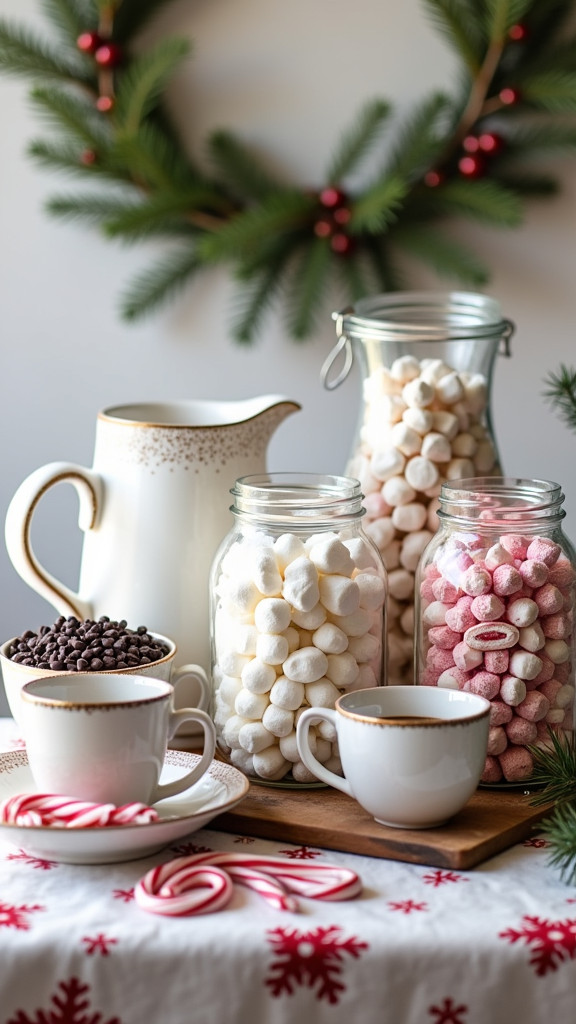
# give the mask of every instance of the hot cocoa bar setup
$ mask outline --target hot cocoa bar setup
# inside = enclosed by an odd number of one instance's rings
[[[35,785],[59,776],[50,768],[50,738],[39,734],[58,718],[42,709],[65,702],[78,712],[77,736],[96,764],[117,759],[103,752],[105,733],[85,711],[91,700],[100,706],[138,685],[153,687],[157,702],[174,689],[159,736],[173,758],[204,785],[224,776],[229,791],[208,813],[214,828],[402,860],[471,866],[525,836],[551,805],[536,806],[538,756],[553,760],[574,747],[574,612],[576,555],[563,530],[562,486],[549,480],[515,478],[502,468],[491,417],[491,382],[498,352],[508,356],[513,326],[493,299],[472,293],[391,293],[373,296],[335,313],[337,344],[320,371],[324,385],[334,391],[358,359],[362,388],[357,427],[339,476],[299,472],[297,451],[287,472],[266,465],[271,435],[300,405],[280,394],[233,402],[195,400],[114,406],[98,414],[93,467],[57,461],[34,471],[15,492],[6,516],[6,544],[15,571],[56,609],[56,622],[5,641],[0,652],[3,679],[12,715],[29,741]],[[45,490],[64,481],[77,490],[84,541],[78,591],[64,585],[40,564],[31,547],[31,520]],[[107,792],[81,783],[82,771],[70,774],[73,793],[15,794],[0,804],[0,820],[11,828],[33,820],[51,828],[77,822],[76,801],[91,799],[97,821]],[[196,813],[176,817],[181,836],[207,820]],[[130,751],[135,710],[114,733]],[[64,763],[78,764],[65,714]],[[158,819],[138,817],[150,810],[139,806],[126,820],[152,830]],[[91,856],[79,841],[72,855],[56,843],[57,856],[80,861]],[[166,845],[164,832],[146,840],[146,850]],[[123,859],[128,849],[119,840],[107,859]],[[196,746],[202,749],[202,770],[192,767]],[[60,823],[54,827],[54,798],[60,799]],[[134,792],[156,792],[157,778]]]

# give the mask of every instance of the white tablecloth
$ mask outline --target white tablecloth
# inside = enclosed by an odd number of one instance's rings
[[[565,885],[548,863],[547,843],[536,835],[470,871],[454,871],[337,853],[306,846],[267,841],[218,832],[207,827],[151,858],[101,866],[77,866],[39,860],[0,839],[0,1024],[304,1024],[541,1024],[572,1024],[576,1018],[576,888]],[[363,879],[363,895],[349,902],[327,903],[301,898],[299,913],[275,910],[253,891],[237,888],[230,904],[221,912],[188,918],[157,917],[141,909],[134,900],[134,885],[152,867],[180,855],[204,850],[248,852],[350,866]],[[0,719],[0,750],[20,745],[15,724]]]

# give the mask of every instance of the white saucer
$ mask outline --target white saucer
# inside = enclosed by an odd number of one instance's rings
[[[70,829],[52,826],[24,826],[0,823],[0,838],[8,841],[36,857],[74,864],[101,864],[126,861],[152,855],[167,845],[204,827],[219,814],[233,807],[245,797],[249,788],[249,780],[231,765],[213,760],[207,773],[194,785],[182,793],[158,802],[155,806],[161,820],[145,824]],[[0,801],[16,794],[37,792],[24,749],[0,753]],[[163,783],[186,774],[199,760],[199,755],[183,751],[168,750],[161,778]]]

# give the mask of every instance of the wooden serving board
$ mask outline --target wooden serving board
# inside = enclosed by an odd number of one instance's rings
[[[212,829],[380,858],[385,858],[446,868],[470,868],[531,835],[536,824],[550,811],[551,803],[537,808],[530,804],[531,797],[519,791],[479,789],[460,813],[443,827],[421,830],[396,829],[376,823],[353,799],[334,789],[277,789],[252,783],[245,799],[232,810],[217,817],[210,825]]]

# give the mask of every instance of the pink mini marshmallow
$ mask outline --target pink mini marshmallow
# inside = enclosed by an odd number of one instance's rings
[[[544,635],[547,639],[558,640],[566,640],[572,635],[572,623],[568,614],[564,613],[556,613],[558,614],[542,617],[541,624]]]
[[[556,703],[556,697],[562,688],[562,684],[556,679],[551,679],[540,686],[540,691],[549,701],[551,707],[554,707]]]
[[[525,745],[534,743],[537,738],[537,728],[536,723],[516,716],[514,716],[510,722],[505,727],[505,731],[509,742],[518,745]]]
[[[496,697],[500,691],[500,677],[496,674],[485,671],[478,671],[467,682],[464,687],[466,691],[476,694],[490,700]]]
[[[461,580],[461,587],[464,592],[472,597],[476,597],[487,594],[492,590],[492,577],[488,570],[477,565],[472,565],[465,572]]]
[[[422,579],[420,586],[420,596],[426,603],[430,603],[434,601],[435,597],[433,589],[433,580],[429,578]]]
[[[514,594],[522,588],[523,582],[521,574],[513,565],[503,564],[494,569],[492,576],[494,593],[500,596],[508,596]]]
[[[576,578],[576,571],[569,560],[565,556],[561,556],[555,564],[550,569],[548,577],[548,582],[560,588],[566,588],[571,586],[574,582]]]
[[[518,706],[526,698],[527,690],[525,682],[517,677],[510,675],[506,675],[502,680],[500,688],[500,696],[503,702],[512,707]]]
[[[560,589],[556,586],[548,582],[534,591],[532,597],[538,607],[539,613],[542,616],[552,615],[562,611],[564,607],[564,598]]]
[[[502,778],[503,773],[497,757],[488,755],[486,759],[484,768],[480,780],[486,784],[491,784],[499,782]]]
[[[535,690],[529,692],[521,703],[516,706],[516,713],[521,717],[533,722],[539,721],[545,717],[550,708],[550,701],[539,691]]]
[[[562,552],[560,546],[548,538],[537,537],[532,540],[527,549],[527,558],[543,562],[549,567],[554,565],[557,561]]]
[[[533,769],[533,758],[529,751],[524,747],[514,745],[509,747],[499,756],[499,762],[505,779],[509,782],[518,782],[527,779],[532,775]]]
[[[443,671],[438,678],[437,683],[439,687],[451,689],[463,689],[469,678],[469,674],[454,666]]]
[[[571,663],[568,661],[555,666],[554,677],[563,684],[568,682],[572,677],[572,668]]]
[[[483,663],[483,656],[482,651],[473,649],[467,645],[463,640],[452,649],[453,661],[457,667],[464,671],[469,671],[477,667]]]
[[[428,638],[432,644],[442,649],[451,650],[461,641],[461,634],[451,629],[447,626],[435,626],[428,630]]]
[[[452,650],[445,649],[435,646],[431,646],[427,652],[426,659],[427,668],[437,673],[437,677],[444,671],[454,666],[455,663]]]
[[[506,619],[518,628],[522,628],[531,625],[538,617],[538,606],[531,598],[522,597],[509,602],[506,611]]]
[[[389,516],[392,510],[391,506],[385,501],[381,491],[375,491],[366,495],[364,499],[364,506],[366,510],[366,515],[368,519],[376,519],[385,516]]]
[[[539,656],[542,663],[542,667],[540,671],[533,681],[536,686],[541,686],[541,684],[551,679],[556,675],[555,670],[557,667],[551,659],[544,653],[540,653]]]
[[[436,599],[446,604],[454,604],[462,595],[462,591],[454,584],[443,577],[439,577],[433,584],[433,591]]]
[[[509,661],[509,651],[505,650],[486,650],[484,654],[484,666],[487,671],[501,675],[508,671]]]
[[[527,559],[520,564],[518,571],[524,583],[531,587],[539,587],[546,583],[549,573],[548,566],[542,561],[531,559]]]
[[[501,545],[516,559],[525,560],[527,548],[531,540],[521,535],[513,534],[505,534],[500,539]]]
[[[494,727],[504,725],[512,719],[513,713],[512,707],[500,700],[492,700],[490,710],[490,725]]]
[[[432,562],[426,565],[424,572],[425,577],[430,579],[433,581],[441,576],[439,568]]]
[[[497,756],[502,754],[506,749],[508,745],[507,737],[504,728],[499,726],[489,728],[488,742],[487,749],[488,755]]]
[[[477,620],[471,610],[471,606],[473,599],[469,596],[463,596],[455,604],[446,611],[445,620],[446,624],[452,629],[462,634],[469,628],[475,624]]]
[[[485,594],[475,597],[471,605],[471,609],[477,621],[484,622],[495,622],[503,616],[505,609],[505,605],[503,601],[494,594]]]

